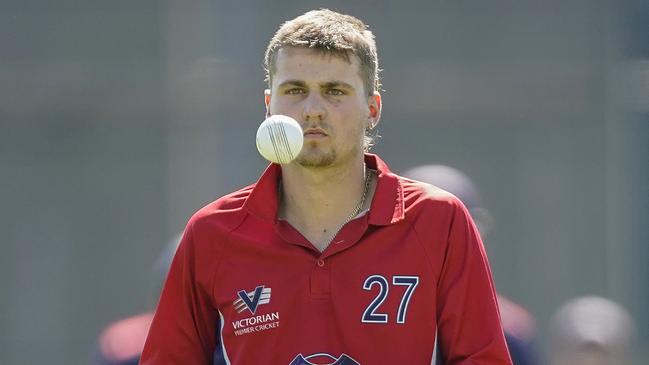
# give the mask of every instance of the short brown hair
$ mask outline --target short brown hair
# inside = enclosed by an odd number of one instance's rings
[[[326,9],[310,11],[292,20],[283,23],[270,41],[265,54],[264,63],[267,82],[270,88],[275,67],[276,56],[279,50],[284,47],[305,47],[315,49],[326,53],[330,53],[349,60],[349,54],[357,56],[360,62],[360,72],[363,79],[366,92],[371,95],[380,88],[377,50],[374,35],[362,21],[352,16],[342,14]]]

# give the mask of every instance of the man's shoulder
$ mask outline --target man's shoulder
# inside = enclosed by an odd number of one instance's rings
[[[247,200],[256,184],[253,184],[223,196],[206,205],[194,213],[190,219],[189,224],[195,226],[200,226],[206,224],[210,225],[217,223],[228,225],[236,224],[244,218],[246,213],[244,207]]]
[[[460,199],[451,193],[433,185],[419,181],[403,177],[399,177],[403,196],[403,207],[406,221],[410,222],[416,226],[422,226],[422,229],[438,228],[450,225],[459,216],[463,216],[469,218],[469,213]]]
[[[419,181],[399,176],[400,183],[403,193],[404,204],[406,208],[422,207],[426,207],[442,209],[453,209],[462,204],[462,202],[453,194],[434,185]]]

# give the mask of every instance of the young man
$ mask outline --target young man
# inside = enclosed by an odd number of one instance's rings
[[[190,219],[172,266],[143,353],[141,364],[239,364],[304,365],[308,364],[367,365],[401,364],[424,365],[431,364],[436,334],[447,364],[511,364],[501,327],[490,271],[482,243],[466,209],[458,199],[435,187],[395,176],[378,156],[365,153],[368,143],[366,136],[378,123],[381,111],[376,48],[372,34],[359,19],[326,10],[309,12],[282,25],[271,41],[265,54],[269,88],[264,96],[268,115],[283,114],[295,118],[304,130],[304,147],[297,159],[288,165],[270,165],[255,184],[226,196],[200,210]]]

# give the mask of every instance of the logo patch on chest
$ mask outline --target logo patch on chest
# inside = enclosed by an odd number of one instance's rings
[[[234,321],[232,323],[234,330],[234,334],[237,336],[250,333],[260,332],[279,327],[279,312],[275,312],[255,315],[260,305],[269,304],[271,297],[271,288],[267,288],[262,284],[251,291],[239,290],[237,293],[237,298],[233,303],[233,307],[237,313],[242,313],[247,310],[252,316]]]
[[[270,303],[271,293],[271,288],[267,288],[263,285],[256,287],[253,291],[247,292],[243,290],[238,291],[238,299],[233,302],[234,307],[238,314],[247,309],[249,310],[251,314],[255,314],[256,311],[259,305],[266,304]]]

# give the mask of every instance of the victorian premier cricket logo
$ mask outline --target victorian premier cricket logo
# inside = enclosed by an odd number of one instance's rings
[[[247,309],[251,314],[255,314],[258,306],[262,304],[267,304],[270,302],[271,292],[271,288],[267,288],[263,285],[255,287],[255,290],[248,292],[241,290],[238,293],[238,299],[233,302],[234,307],[238,314]]]
[[[238,298],[233,303],[233,307],[237,313],[242,313],[247,310],[252,316],[232,322],[236,336],[249,333],[259,332],[278,327],[279,325],[279,312],[268,313],[261,315],[255,315],[260,305],[266,304],[270,303],[271,295],[271,288],[266,288],[263,284],[250,291],[240,290],[237,294]]]

